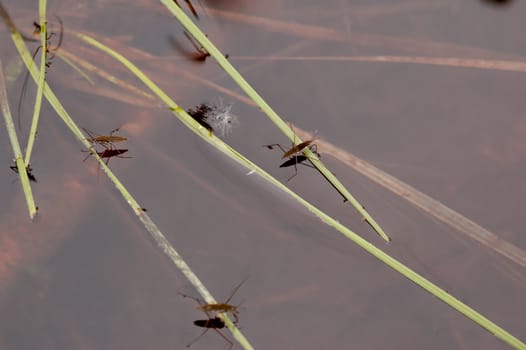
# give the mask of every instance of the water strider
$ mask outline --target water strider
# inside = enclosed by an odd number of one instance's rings
[[[282,159],[289,158],[279,166],[282,167],[280,168],[294,166],[295,172],[292,176],[287,179],[287,182],[296,176],[298,172],[297,167],[298,164],[305,165],[303,166],[314,167],[312,165],[303,163],[309,158],[302,153],[302,152],[306,147],[318,157],[321,157],[317,150],[317,145],[313,142],[317,139],[315,138],[308,140],[304,141],[297,145],[295,145],[295,141],[292,143],[292,147],[288,150],[280,144],[269,144],[263,146],[269,149],[274,149],[274,147],[277,147],[283,152]],[[295,136],[294,130],[289,123],[289,125]]]
[[[88,136],[86,139],[92,146],[88,151],[82,151],[85,152],[90,152],[83,161],[85,161],[91,155],[95,152],[102,158],[106,158],[106,164],[108,164],[110,159],[114,157],[123,158],[130,158],[132,157],[122,156],[122,154],[128,152],[128,149],[120,148],[115,148],[115,144],[121,142],[128,141],[127,137],[116,135],[114,134],[120,130],[120,128],[116,128],[111,131],[109,135],[99,135],[94,133],[90,131],[85,128],[82,128]],[[105,148],[101,151],[96,150],[95,145],[103,146],[101,147]]]
[[[98,135],[92,132],[85,128],[82,128],[89,137],[85,139],[92,144],[98,144],[106,148],[113,148],[113,144],[120,142],[127,141],[127,137],[119,136],[114,134],[120,130],[120,128],[113,129],[109,135]]]
[[[181,296],[190,298],[194,300],[199,304],[197,308],[202,311],[209,315],[208,313],[215,313],[213,314],[222,313],[229,313],[233,316],[235,325],[239,322],[239,305],[228,304],[235,294],[244,283],[248,279],[246,278],[236,286],[229,297],[222,303],[206,303],[202,300],[185,294],[179,293]]]
[[[210,53],[201,45],[196,42],[196,41],[188,32],[184,31],[185,36],[186,36],[191,43],[194,48],[195,48],[196,52],[192,54],[188,55],[192,60],[200,62],[204,62],[209,55],[210,57]]]
[[[204,320],[197,320],[193,322],[195,326],[206,328],[199,336],[186,346],[189,347],[210,329],[214,329],[224,339],[229,343],[229,349],[232,349],[233,343],[223,334],[218,330],[225,327],[225,322],[216,314],[223,313],[230,313],[234,319],[233,323],[237,325],[239,321],[239,305],[228,304],[235,294],[247,279],[247,277],[236,286],[229,297],[222,303],[206,303],[200,299],[180,293],[183,297],[187,297],[195,300],[199,304],[197,308],[205,313],[208,318]]]

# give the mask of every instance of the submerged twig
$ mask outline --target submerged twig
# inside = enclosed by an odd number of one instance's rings
[[[336,146],[324,140],[318,140],[318,143],[333,157],[385,188],[396,194],[433,217],[458,230],[462,233],[521,266],[526,267],[526,251],[515,245],[499,237],[476,223],[431,197],[425,194],[406,183],[379,169],[364,160],[359,158],[351,153]],[[305,131],[300,130],[296,127],[297,132],[302,135],[307,135]]]

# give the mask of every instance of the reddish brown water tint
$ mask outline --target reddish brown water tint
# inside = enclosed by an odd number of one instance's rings
[[[239,125],[225,140],[283,182],[290,176],[290,168],[280,169],[281,154],[261,146],[273,143],[290,144],[264,116],[250,104],[211,58],[197,65],[172,47],[173,40],[187,42],[183,30],[161,4],[148,2],[56,2],[50,3],[48,13],[60,15],[65,29],[61,50],[93,65],[84,67],[96,85],[91,85],[56,56],[47,74],[48,81],[80,127],[101,132],[119,128],[131,159],[111,159],[111,167],[219,301],[225,300],[233,285],[250,275],[236,299],[244,300],[238,319],[243,332],[256,348],[265,349],[403,349],[506,349],[510,348],[374,259],[280,193],[218,153],[186,129],[118,63],[75,40],[69,31],[79,29],[99,38],[137,64],[186,110],[219,98],[236,102],[231,111],[239,117]],[[387,1],[376,4],[338,0],[273,2],[209,1],[194,3],[200,26],[284,119],[361,158],[450,207],[520,249],[526,250],[524,210],[526,163],[526,118],[523,95],[526,46],[521,39],[526,5],[517,1],[501,8],[482,2]],[[182,349],[202,331],[192,323],[207,317],[176,293],[182,289],[189,293],[190,286],[151,241],[147,233],[92,159],[82,162],[86,154],[45,102],[31,167],[38,183],[32,185],[39,210],[37,221],[29,222],[19,182],[10,168],[12,155],[5,129],[1,130],[0,179],[0,348],[13,349]],[[424,212],[336,160],[319,142],[318,152],[327,165],[392,237],[392,243],[386,246],[317,171],[302,166],[288,185],[311,202],[525,341],[526,327],[524,323],[526,280],[525,268]],[[29,36],[38,11],[33,2],[5,1],[4,5],[19,28]],[[5,66],[17,57],[5,25],[0,31],[0,58]],[[25,144],[35,91],[31,83],[23,106],[21,142]],[[209,331],[192,349],[227,348],[223,339]],[[11,106],[16,105],[24,75],[8,87]],[[106,72],[115,76],[113,84],[100,77]]]

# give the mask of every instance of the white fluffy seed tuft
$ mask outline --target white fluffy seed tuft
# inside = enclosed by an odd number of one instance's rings
[[[211,110],[207,116],[207,120],[213,128],[219,134],[224,137],[231,133],[233,127],[239,124],[238,116],[231,113],[231,111],[233,104],[229,104],[225,105],[222,98],[219,98],[217,105],[213,104]]]

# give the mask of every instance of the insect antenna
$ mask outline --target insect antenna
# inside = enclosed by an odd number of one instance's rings
[[[25,74],[23,82],[22,89],[18,102],[17,108],[18,122],[18,127],[20,131],[21,129],[21,122],[22,104],[26,94],[27,90],[28,82],[30,74],[30,70],[27,70],[26,74]],[[33,63],[38,52],[41,48],[41,46],[38,46],[32,56],[32,61]]]
[[[271,150],[275,149],[274,148],[274,147],[278,147],[284,154],[286,152],[285,148],[280,144],[269,144],[267,145],[263,145],[263,147],[265,147]]]
[[[249,277],[245,277],[234,289],[229,297],[224,303],[224,304],[228,304],[232,298],[239,289],[246,281]]]

